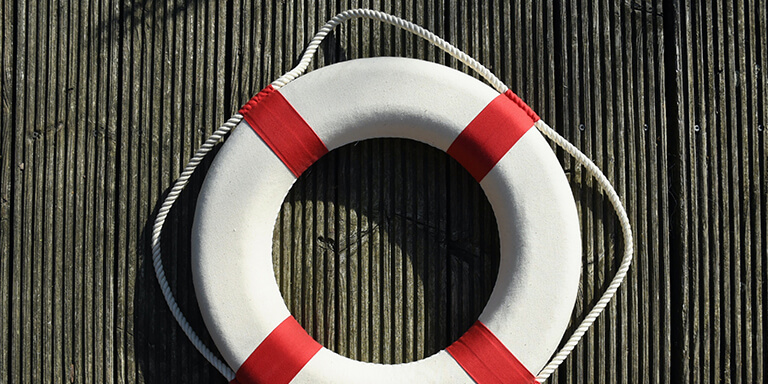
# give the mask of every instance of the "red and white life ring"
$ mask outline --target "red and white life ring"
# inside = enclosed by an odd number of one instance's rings
[[[577,293],[581,264],[581,244],[577,212],[569,185],[551,148],[533,125],[538,117],[511,92],[501,94],[470,76],[434,63],[402,58],[359,59],[328,66],[301,77],[278,90],[266,88],[241,109],[244,118],[215,157],[199,196],[193,229],[192,258],[195,288],[205,323],[213,339],[240,384],[260,383],[465,382],[531,382],[555,351],[568,324]],[[272,269],[272,230],[283,200],[297,177],[324,153],[352,142],[377,137],[402,137],[424,142],[452,155],[479,181],[494,210],[499,228],[501,250],[499,275],[490,300],[474,326],[449,348],[419,361],[394,365],[365,363],[343,357],[319,345],[293,319],[282,298]]]

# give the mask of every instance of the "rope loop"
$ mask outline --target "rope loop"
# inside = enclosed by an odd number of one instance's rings
[[[451,44],[423,27],[398,17],[379,11],[368,9],[351,9],[338,14],[326,23],[315,35],[308,45],[298,65],[272,83],[273,88],[280,88],[304,73],[308,67],[320,44],[335,27],[348,20],[360,18],[366,18],[383,22],[392,25],[421,37],[447,53],[472,69],[487,81],[500,93],[506,92],[509,88],[488,69],[473,58]]]
[[[633,237],[627,213],[618,195],[610,182],[592,160],[543,121],[538,119],[534,124],[539,131],[570,155],[594,177],[616,212],[622,229],[624,245],[624,253],[621,264],[607,289],[561,348],[535,378],[537,382],[544,382],[568,356],[604,310],[615,294],[628,273],[633,257]],[[170,210],[199,164],[215,145],[225,137],[243,119],[242,115],[236,113],[223,125],[215,131],[197,151],[173,186],[160,208],[154,223],[151,240],[154,269],[164,297],[174,317],[184,332],[197,349],[229,382],[236,378],[233,370],[210,350],[193,330],[180,309],[172,293],[163,268],[160,242],[162,230]],[[390,24],[423,38],[469,67],[481,76],[500,93],[505,93],[509,88],[488,69],[473,58],[440,37],[418,25],[387,13],[369,9],[351,9],[338,14],[326,23],[316,34],[307,46],[305,52],[298,65],[273,82],[272,86],[276,89],[284,86],[302,75],[307,69],[320,44],[330,32],[343,22],[353,19],[366,18]]]

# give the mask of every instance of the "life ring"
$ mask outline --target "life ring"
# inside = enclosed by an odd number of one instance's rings
[[[239,384],[293,382],[309,383],[434,382],[531,382],[556,349],[566,329],[575,302],[581,267],[581,241],[576,207],[566,178],[550,146],[533,126],[538,117],[511,92],[501,94],[472,77],[437,64],[405,58],[378,58],[354,60],[327,66],[303,76],[277,90],[267,87],[240,110],[244,117],[218,153],[207,174],[198,199],[193,229],[192,260],[194,285],[204,321],[223,358],[235,372]],[[272,230],[283,200],[299,174],[326,152],[352,142],[377,137],[403,137],[423,142],[451,154],[479,181],[495,212],[500,235],[501,255],[498,279],[490,298],[476,325],[448,348],[419,361],[392,365],[365,363],[346,358],[318,345],[293,319],[282,298],[272,269]]]

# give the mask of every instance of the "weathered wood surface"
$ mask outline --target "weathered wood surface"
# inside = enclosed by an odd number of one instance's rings
[[[535,0],[504,2],[337,2],[158,0],[72,2],[8,0],[0,4],[1,51],[0,175],[0,383],[77,382],[224,382],[187,341],[162,300],[150,262],[149,234],[156,207],[198,144],[248,98],[295,63],[306,41],[324,21],[342,9],[361,6],[385,10],[422,24],[487,64],[544,118],[601,166],[626,203],[635,233],[637,261],[614,302],[555,376],[556,382],[766,382],[766,266],[768,262],[768,132],[768,5],[764,1],[687,3]],[[276,273],[291,311],[325,345],[362,360],[396,362],[422,357],[456,338],[473,318],[494,274],[494,224],[480,190],[448,157],[404,140],[365,142],[333,153],[310,171],[287,197],[275,234]],[[559,152],[581,214],[584,251],[581,294],[573,316],[576,321],[596,299],[617,265],[612,257],[622,247],[615,217],[583,170]],[[375,22],[356,21],[342,27],[323,48],[313,67],[353,58],[386,55],[417,57],[465,69],[422,41]],[[193,326],[205,334],[194,296],[188,261],[191,221],[203,168],[170,216],[164,246],[170,282]]]
[[[768,325],[766,279],[768,256],[768,134],[768,77],[765,72],[768,65],[768,3],[761,1],[740,3],[714,1],[706,3],[674,5],[674,31],[669,46],[677,46],[676,55],[669,57],[669,68],[675,70],[669,90],[670,121],[676,128],[670,136],[670,177],[673,194],[672,233],[673,254],[681,255],[671,261],[676,294],[672,297],[673,313],[672,321],[679,364],[674,366],[674,375],[682,380],[700,382],[766,382],[765,330]]]

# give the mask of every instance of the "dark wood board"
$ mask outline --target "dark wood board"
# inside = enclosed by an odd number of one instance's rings
[[[674,69],[670,92],[670,120],[676,127],[670,136],[670,177],[675,209],[672,213],[673,252],[681,257],[673,259],[671,274],[675,283],[672,318],[676,357],[675,376],[687,382],[764,382],[766,378],[765,330],[766,326],[766,234],[768,195],[768,142],[765,130],[768,114],[768,79],[765,74],[768,45],[768,5],[764,0],[738,3],[712,2],[676,5],[672,21],[675,54],[670,56],[669,68]]]

